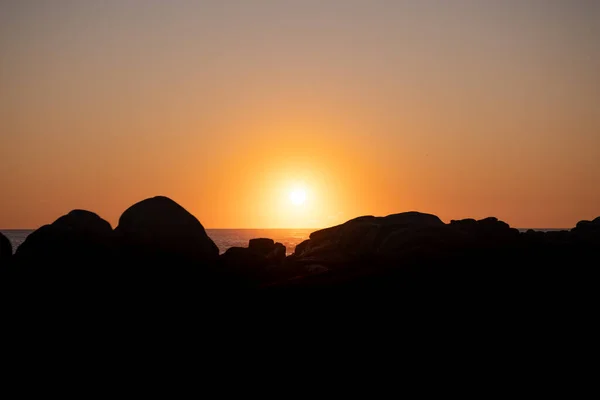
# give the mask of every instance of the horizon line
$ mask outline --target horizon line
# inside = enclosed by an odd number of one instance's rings
[[[204,227],[205,230],[287,230],[296,229],[307,230],[311,229],[320,230],[335,226],[342,225],[342,224],[333,225],[324,227],[314,228],[291,227],[287,228],[272,228],[268,227],[254,228],[210,228]],[[567,228],[568,227],[516,227],[510,226],[510,228],[521,230],[527,229],[538,230],[570,230],[576,227],[575,226]],[[37,228],[0,228],[0,231],[13,231],[17,230],[28,231],[34,231],[42,227],[41,226]]]

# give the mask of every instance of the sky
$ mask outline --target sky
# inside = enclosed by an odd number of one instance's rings
[[[360,215],[383,215],[412,210],[436,214],[443,220],[495,216],[515,227],[566,228],[600,215],[600,2],[592,0],[418,1],[342,0],[88,1],[0,0],[0,228],[37,228],[76,208],[94,211],[116,227],[120,214],[133,203],[157,195],[168,195],[196,216],[206,228],[318,228],[337,224]],[[290,192],[306,196],[301,205],[290,200]]]

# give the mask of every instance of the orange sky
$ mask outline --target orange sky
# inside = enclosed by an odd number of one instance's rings
[[[600,216],[600,3],[588,1],[332,1],[57,1],[0,2],[0,228],[36,228],[77,207],[94,211],[116,226],[120,213],[136,201],[159,194],[171,197],[192,212],[208,228],[324,227],[364,214],[381,215],[411,210],[434,213],[445,221],[458,218],[496,216],[517,227],[572,227],[578,220]],[[306,189],[308,201],[299,207],[290,203],[289,192],[299,185]]]

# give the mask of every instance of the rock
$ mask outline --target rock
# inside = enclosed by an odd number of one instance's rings
[[[411,227],[407,227],[396,230],[386,237],[386,238],[377,250],[377,254],[387,258],[392,257],[395,259],[402,257],[416,257],[416,256],[428,258],[437,257],[450,251],[453,246],[457,247],[461,241],[464,241],[464,236],[453,232],[446,226],[441,226],[435,227],[428,226],[419,228]]]
[[[528,230],[520,235],[523,237],[523,241],[529,245],[538,244],[542,243],[545,239],[546,233],[542,231],[537,231],[532,229],[528,229]]]
[[[343,264],[357,257],[364,258],[377,253],[379,247],[389,235],[402,231],[446,226],[436,215],[414,212],[406,212],[389,215],[385,217],[363,216],[348,221],[343,224],[312,233],[309,240],[297,245],[295,252],[295,262],[306,263],[319,263],[331,266],[333,264]]]
[[[265,238],[259,238],[255,239],[250,239],[248,249],[253,252],[260,255],[264,256],[267,262],[272,265],[276,265],[280,264],[285,260],[286,254],[286,247],[279,242],[275,243],[273,239]]]
[[[570,231],[529,231],[522,233],[496,218],[453,220],[447,225],[434,215],[410,212],[383,217],[360,217],[339,225],[315,232],[305,241],[297,245],[294,254],[286,258],[286,268],[295,267],[296,274],[293,278],[272,283],[271,288],[338,289],[343,293],[348,290],[362,297],[385,293],[411,300],[436,299],[436,301],[462,297],[470,304],[486,298],[503,305],[511,301],[518,305],[520,300],[557,298],[566,299],[594,293],[595,280],[591,279],[599,262],[600,246],[600,217],[590,221],[582,221]]]
[[[309,246],[311,242],[310,239],[307,239],[295,246],[294,255],[299,256],[300,256],[306,251]]]
[[[328,268],[322,265],[318,264],[310,264],[305,267],[307,272],[312,274],[326,272],[329,270]]]
[[[430,214],[411,211],[412,212],[407,212],[389,215],[381,219],[381,223],[384,225],[388,225],[422,227],[430,226],[437,227],[445,225],[437,216]]]
[[[510,229],[510,226],[506,223],[497,219],[496,217],[490,217],[480,220],[476,221],[478,222],[478,226],[482,227],[491,231],[498,231]]]
[[[327,228],[313,232],[309,235],[309,240],[321,241],[335,236],[341,228],[342,225],[338,225],[331,227]]]
[[[273,247],[271,251],[266,255],[267,260],[271,263],[276,265],[280,264],[284,262],[286,258],[286,248],[282,243],[276,242]]]
[[[593,225],[592,221],[586,220],[582,220],[578,222],[577,222],[576,226],[574,229],[580,230],[584,230],[589,229],[593,227]]]
[[[225,253],[220,256],[220,263],[222,268],[224,268],[233,274],[246,276],[255,275],[257,271],[264,269],[268,263],[265,256],[249,248],[235,247],[231,247],[225,251]]]
[[[275,243],[273,239],[265,238],[250,239],[248,248],[260,254],[266,254],[272,251],[274,247]]]
[[[600,247],[600,216],[591,221],[585,220],[580,221],[575,225],[577,226],[570,231],[574,234],[574,239],[588,243],[594,244],[598,247]]]
[[[154,263],[161,262],[171,265],[175,263],[194,264],[205,264],[215,262],[220,254],[217,247],[207,234],[201,223],[190,213],[174,201],[166,197],[158,196],[138,202],[126,210],[121,216],[115,234],[121,256],[130,261]]]
[[[371,220],[363,220],[361,221],[355,221],[350,224],[344,224],[339,231],[337,242],[338,247],[349,253],[356,254],[368,253],[373,247],[379,231],[380,231],[380,225]]]
[[[288,275],[292,274],[291,270],[286,270],[283,265],[286,259],[286,247],[280,243],[275,243],[272,239],[264,238],[250,239],[248,248],[237,247],[233,247],[227,250],[219,259],[219,268],[228,278],[234,282],[253,286],[267,284]]]
[[[469,218],[468,219],[456,220],[451,220],[450,224],[448,224],[452,227],[460,229],[466,231],[472,231],[476,229],[477,227],[477,222],[475,219]]]
[[[578,222],[573,230],[573,231],[586,232],[595,232],[600,231],[600,217],[598,217],[591,221],[585,220],[583,220]]]
[[[12,256],[12,246],[8,238],[0,232],[0,267],[6,265]]]
[[[276,242],[272,239],[266,238],[259,238],[255,239],[250,239],[248,248],[252,251],[263,256],[272,264],[278,264],[285,260],[286,252],[286,247],[282,243]]]
[[[99,264],[109,262],[113,254],[113,232],[109,223],[93,212],[82,210],[74,210],[59,218],[51,224],[43,226],[32,233],[25,240],[17,249],[15,255],[15,264],[20,265],[26,264],[54,268],[60,268],[67,265],[72,266],[79,265],[83,267],[90,264]]]
[[[477,220],[472,219],[452,220],[449,227],[469,235],[470,240],[474,242],[500,245],[506,242],[514,241],[518,240],[520,233],[517,229],[511,228],[508,224],[493,217]]]

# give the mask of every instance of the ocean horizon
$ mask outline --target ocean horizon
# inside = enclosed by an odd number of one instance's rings
[[[296,245],[309,238],[310,233],[323,228],[241,228],[237,229],[229,228],[215,228],[211,229],[206,229],[207,234],[215,243],[219,249],[220,255],[228,249],[232,247],[247,247],[250,239],[259,238],[269,238],[281,243],[286,247],[286,255],[290,255],[294,252]],[[35,229],[0,229],[0,232],[4,234],[11,242],[13,253]],[[519,231],[524,232],[530,229],[543,232],[569,230],[572,228],[517,228]]]
[[[207,234],[216,244],[221,254],[231,247],[247,247],[250,239],[257,238],[269,238],[281,243],[286,247],[286,254],[289,255],[293,253],[296,245],[307,239],[311,233],[321,228],[309,229],[310,228],[295,229],[277,228],[269,229],[247,228],[238,229],[224,228],[218,229],[206,229]],[[17,247],[23,243],[29,234],[31,234],[36,229],[0,229],[0,232],[4,234],[11,242],[13,253],[16,251]]]

